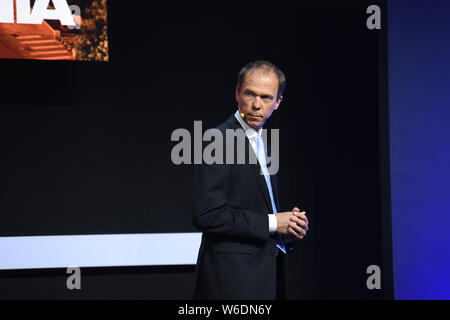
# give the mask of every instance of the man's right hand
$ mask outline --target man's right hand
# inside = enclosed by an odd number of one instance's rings
[[[277,228],[276,232],[288,238],[295,239],[301,239],[305,236],[308,229],[308,222],[305,214],[296,207],[291,211],[287,212],[281,212],[276,214],[277,222]]]

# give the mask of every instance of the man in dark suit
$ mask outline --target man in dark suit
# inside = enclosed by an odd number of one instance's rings
[[[236,92],[236,99],[239,109],[223,123],[216,128],[228,142],[227,130],[245,132],[246,147],[242,148],[232,143],[232,149],[226,148],[225,154],[233,152],[233,162],[194,165],[194,204],[193,221],[195,226],[203,232],[197,263],[194,299],[273,299],[282,297],[284,277],[282,272],[284,255],[294,250],[295,240],[304,238],[308,229],[308,222],[305,212],[301,212],[297,207],[287,212],[278,212],[277,174],[269,174],[267,164],[267,155],[263,152],[265,144],[261,136],[262,128],[265,122],[280,105],[285,84],[284,74],[269,61],[256,61],[248,64],[239,72]],[[245,153],[244,164],[237,163],[236,158]],[[256,157],[258,161],[250,161],[251,156]],[[271,146],[267,146],[268,154]]]

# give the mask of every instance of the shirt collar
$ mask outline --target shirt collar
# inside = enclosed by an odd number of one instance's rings
[[[239,110],[237,110],[234,115],[242,127],[246,134],[246,136],[250,139],[254,138],[258,135],[262,136],[261,135],[262,131],[262,128],[258,129],[257,131],[255,130],[251,127],[241,118]]]

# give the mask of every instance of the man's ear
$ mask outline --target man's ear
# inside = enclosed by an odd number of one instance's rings
[[[280,96],[280,97],[277,101],[275,105],[274,111],[275,110],[277,110],[279,106],[279,105],[281,102],[283,98],[283,96]]]

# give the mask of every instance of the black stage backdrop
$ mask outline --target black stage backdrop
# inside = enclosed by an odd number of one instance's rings
[[[203,129],[218,125],[236,110],[234,92],[238,70],[250,60],[267,59],[279,66],[287,76],[287,87],[283,102],[267,124],[267,128],[280,128],[280,186],[281,210],[290,210],[295,205],[308,212],[311,231],[287,260],[288,298],[392,298],[391,264],[383,255],[383,244],[390,240],[388,217],[383,213],[382,166],[384,116],[386,85],[386,24],[379,30],[367,30],[367,5],[381,5],[384,23],[387,12],[383,1],[262,1],[241,2],[177,3],[158,1],[135,2],[109,1],[110,63],[1,60],[0,138],[2,153],[0,160],[0,236],[169,232],[196,232],[191,223],[191,167],[171,164],[170,151],[176,143],[169,141],[173,130],[183,127],[193,132],[193,120],[203,120]],[[66,273],[63,269],[43,270],[0,271],[0,298],[124,298],[182,299],[191,297],[194,275],[193,266],[164,267],[92,268],[82,270],[83,289],[75,292],[65,289]],[[368,290],[366,268],[371,264],[381,265],[383,273],[383,290]]]

